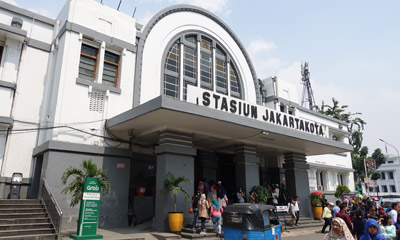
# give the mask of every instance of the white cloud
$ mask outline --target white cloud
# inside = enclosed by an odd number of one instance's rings
[[[229,0],[175,0],[171,1],[174,2],[178,4],[188,4],[198,6],[203,8],[212,12],[215,12],[222,13],[227,11],[227,5]]]
[[[248,49],[250,56],[255,57],[258,55],[263,54],[269,53],[272,50],[277,48],[277,45],[273,42],[272,41],[268,42],[262,39],[258,39],[251,41],[249,46]]]
[[[144,27],[155,14],[154,12],[146,11],[146,12],[142,18],[137,20],[137,23],[142,24]]]
[[[18,5],[15,0],[2,0],[2,1],[13,5],[18,6]]]

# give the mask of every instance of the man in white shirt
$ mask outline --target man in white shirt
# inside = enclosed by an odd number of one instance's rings
[[[339,206],[341,205],[341,201],[339,200],[337,200],[336,202],[336,206],[332,209],[334,210],[333,213],[333,218],[336,218],[336,215],[339,211],[340,213],[340,207]]]
[[[391,208],[392,206],[392,210],[388,213],[391,217],[392,219],[392,225],[396,224],[397,220],[398,212],[397,213],[398,203],[392,203]]]
[[[298,196],[295,196],[294,199],[294,210],[296,213],[296,218],[295,225],[296,227],[299,219],[299,207],[300,201],[298,201]]]

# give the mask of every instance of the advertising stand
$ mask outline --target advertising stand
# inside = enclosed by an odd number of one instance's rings
[[[77,232],[76,234],[71,234],[69,237],[73,239],[103,239],[103,235],[97,235],[98,214],[100,195],[101,187],[98,181],[98,179],[94,178],[86,178],[84,183],[83,196],[80,207],[79,217],[78,221]]]

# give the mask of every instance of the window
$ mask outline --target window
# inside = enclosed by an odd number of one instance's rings
[[[386,179],[385,172],[381,172],[381,179],[384,180]]]
[[[382,186],[383,192],[388,192],[388,189],[386,185],[384,185]]]
[[[104,63],[103,74],[102,83],[109,86],[116,87],[118,83],[119,62],[119,55],[106,51],[105,50]]]
[[[86,43],[82,43],[81,50],[79,68],[79,72],[78,77],[81,79],[102,83],[101,84],[113,87],[118,87],[119,72],[120,64],[120,55],[119,55],[108,50],[102,50],[102,48],[95,46],[96,43],[89,44],[87,43],[91,40],[87,40]],[[100,61],[104,63],[102,69],[98,69]],[[104,57],[100,52],[100,51],[104,52]],[[96,75],[99,74],[99,76]]]
[[[376,188],[376,192],[379,193],[380,192],[379,187],[378,185]]]
[[[175,43],[171,48],[168,53],[165,65],[166,73],[164,77],[164,94],[168,96],[171,96],[177,98],[179,97],[179,77],[178,79],[179,73],[179,44]]]
[[[0,61],[2,60],[3,53],[4,47],[2,46],[0,46]],[[2,62],[0,62],[0,63],[1,63]]]
[[[389,179],[394,179],[394,175],[393,172],[389,172]]]
[[[241,98],[241,92],[239,80],[238,75],[235,68],[233,63],[231,61],[230,68],[230,76],[231,92],[231,96],[239,98]]]
[[[94,47],[84,44],[82,44],[81,50],[81,54],[79,68],[79,78],[86,79],[86,80],[95,81],[96,75],[97,63],[98,53],[98,49]]]
[[[391,192],[396,192],[396,190],[395,185],[390,185]]]
[[[196,33],[186,33],[179,37],[172,44],[166,53],[164,69],[164,87],[163,91],[165,95],[186,100],[187,94],[188,86],[194,86],[238,98],[242,98],[240,78],[234,63],[225,49],[218,43],[214,40],[202,34]],[[181,92],[183,96],[180,96]]]

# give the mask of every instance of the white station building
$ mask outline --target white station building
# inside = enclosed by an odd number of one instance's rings
[[[161,10],[144,27],[136,23],[135,19],[92,0],[69,0],[55,20],[0,1],[0,198],[8,198],[11,176],[15,171],[23,174],[22,198],[40,198],[44,180],[63,211],[63,228],[75,228],[79,207],[69,208],[70,196],[62,194],[61,174],[70,166],[78,167],[86,159],[92,159],[100,168],[107,170],[111,188],[110,194],[100,199],[99,227],[128,226],[127,214],[133,211],[138,218],[153,219],[154,230],[165,230],[167,226],[167,215],[173,206],[173,199],[160,197],[157,193],[162,187],[165,174],[170,171],[177,176],[185,176],[193,181],[182,186],[192,195],[200,179],[221,180],[231,195],[241,186],[247,193],[256,185],[272,183],[286,183],[289,196],[297,195],[303,203],[309,202],[310,188],[333,192],[335,183],[342,183],[354,188],[348,152],[352,149],[348,142],[345,123],[303,108],[283,97],[284,84],[272,79],[260,80],[241,41],[223,21],[205,9],[187,5],[178,5]],[[177,198],[179,210],[184,212],[185,222],[191,222],[191,215],[186,211],[190,204],[181,196]],[[148,189],[155,187],[155,191],[146,191],[146,196],[136,196],[135,188],[144,186]],[[301,210],[304,215],[311,215],[311,205],[302,203]]]

